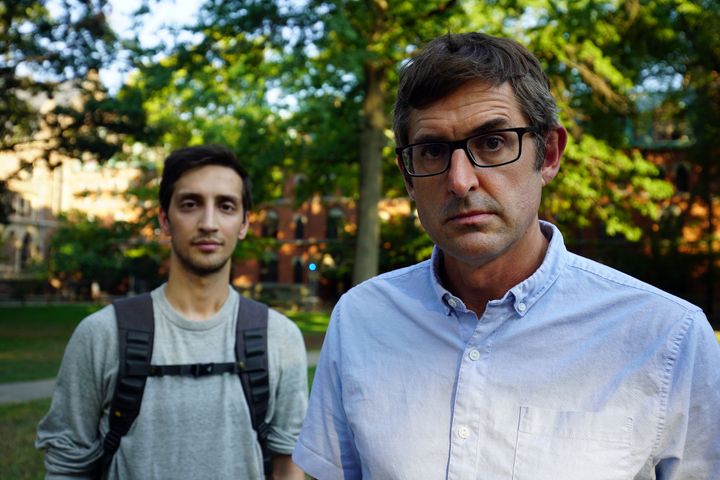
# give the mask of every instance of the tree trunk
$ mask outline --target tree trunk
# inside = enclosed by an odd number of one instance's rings
[[[382,151],[386,143],[384,132],[386,125],[385,100],[387,81],[386,68],[370,63],[365,64],[366,88],[363,104],[362,129],[359,136],[360,162],[359,199],[356,210],[357,222],[357,231],[355,261],[353,272],[353,286],[377,274],[379,258],[380,224],[378,208],[382,190]]]

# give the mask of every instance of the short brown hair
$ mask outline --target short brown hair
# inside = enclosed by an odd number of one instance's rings
[[[242,199],[243,213],[246,218],[252,206],[251,183],[246,170],[239,162],[232,151],[223,146],[217,145],[204,145],[182,148],[174,151],[166,158],[159,191],[159,198],[162,210],[168,212],[175,184],[180,177],[190,170],[204,166],[211,165],[225,166],[232,169],[242,178]]]
[[[536,137],[538,162],[541,166],[544,155],[545,137],[550,130],[558,125],[556,102],[550,91],[549,82],[537,58],[524,47],[512,40],[474,32],[462,34],[448,34],[432,40],[401,68],[397,99],[393,111],[393,126],[396,142],[399,146],[408,144],[409,117],[411,110],[424,108],[447,96],[469,81],[478,80],[486,81],[496,86],[509,82],[517,98],[520,108],[532,126],[539,128]]]

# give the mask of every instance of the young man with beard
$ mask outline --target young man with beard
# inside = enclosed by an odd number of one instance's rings
[[[543,187],[557,175],[568,134],[558,121],[548,81],[536,58],[514,41],[474,33],[436,38],[402,68],[394,114],[397,161],[420,220],[436,247],[430,260],[374,278],[348,291],[335,306],[315,376],[308,412],[293,458],[305,471],[320,479],[494,479],[541,480],[720,479],[720,348],[702,311],[689,303],[603,265],[567,252],[559,229],[537,217]]]
[[[66,349],[49,413],[39,424],[36,446],[45,451],[47,478],[186,478],[230,478],[263,479],[263,457],[238,372],[209,375],[168,375],[147,377],[138,415],[113,456],[104,459],[103,454],[119,366],[118,328],[115,309],[110,305],[81,321]],[[232,254],[238,241],[246,237],[251,199],[250,182],[246,172],[229,150],[214,145],[178,149],[166,159],[160,187],[160,225],[172,242],[168,282],[151,292],[154,331],[151,365],[170,366],[235,364],[236,324],[241,303],[246,301],[229,284]],[[289,319],[270,308],[267,315],[267,358],[269,390],[265,420],[266,445],[271,456],[272,478],[295,479],[305,478],[289,457],[297,439],[307,402],[306,356],[300,331]]]

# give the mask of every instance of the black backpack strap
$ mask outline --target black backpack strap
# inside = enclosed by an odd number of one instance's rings
[[[113,302],[117,320],[119,348],[119,366],[114,396],[111,405],[109,421],[109,430],[103,441],[103,453],[100,464],[101,472],[105,472],[119,447],[122,437],[126,435],[139,413],[148,374],[136,373],[148,370],[152,358],[154,327],[154,319],[152,298],[149,292],[141,295],[126,298]]]
[[[235,351],[240,370],[239,374],[250,413],[253,427],[256,432],[263,456],[264,473],[269,476],[271,469],[270,455],[267,446],[267,438],[269,427],[265,422],[269,397],[269,379],[267,334],[268,314],[268,306],[240,295],[239,299]]]

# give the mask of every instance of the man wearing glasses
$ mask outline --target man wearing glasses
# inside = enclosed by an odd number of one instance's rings
[[[402,68],[394,118],[398,164],[423,226],[436,245],[431,260],[374,278],[349,291],[336,306],[319,361],[306,420],[293,459],[317,479],[359,478],[392,479],[703,479],[720,478],[720,348],[701,309],[610,268],[568,252],[558,228],[537,218],[542,189],[558,172],[567,134],[556,118],[556,105],[538,60],[516,42],[474,33],[437,38]]]

